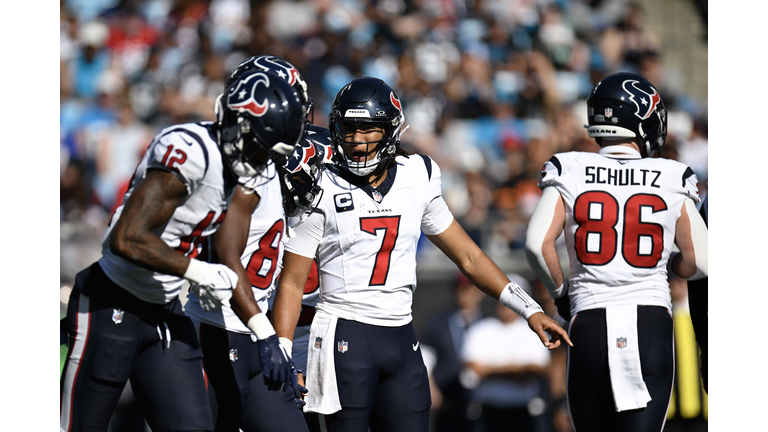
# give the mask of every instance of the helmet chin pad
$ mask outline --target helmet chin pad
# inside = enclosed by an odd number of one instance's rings
[[[391,143],[387,145],[380,141],[375,143],[367,143],[368,145],[375,144],[376,146],[374,157],[370,160],[360,162],[356,162],[350,159],[344,151],[343,146],[356,144],[343,142],[339,144],[338,152],[341,156],[340,166],[356,176],[363,177],[369,175],[375,171],[383,161],[385,162],[394,157],[396,150],[396,146]]]

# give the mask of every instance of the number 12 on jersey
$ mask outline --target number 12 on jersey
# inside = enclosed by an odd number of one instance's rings
[[[582,194],[575,201],[573,210],[574,218],[578,226],[575,232],[574,245],[579,261],[586,265],[604,265],[611,261],[617,253],[618,243],[618,233],[616,228],[619,218],[619,204],[615,197],[605,191],[590,191]],[[654,213],[669,209],[661,197],[651,194],[637,194],[630,197],[624,205],[623,230],[621,241],[622,256],[630,266],[642,268],[652,268],[657,265],[662,256],[664,230],[661,224],[641,221],[642,208],[648,208]]]

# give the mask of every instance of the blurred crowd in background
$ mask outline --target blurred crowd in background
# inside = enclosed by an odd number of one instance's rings
[[[133,171],[153,136],[163,128],[177,123],[214,120],[213,105],[230,71],[248,56],[263,54],[279,55],[294,64],[307,82],[314,104],[313,123],[327,127],[327,114],[336,91],[356,76],[379,76],[398,91],[409,127],[402,138],[405,150],[430,155],[441,167],[444,197],[457,219],[477,243],[491,256],[522,249],[527,222],[541,194],[537,186],[542,164],[556,152],[600,150],[586,134],[586,100],[592,87],[604,76],[621,70],[641,73],[658,87],[669,112],[669,133],[662,155],[689,164],[697,174],[702,198],[707,191],[707,103],[681,91],[681,77],[664,67],[659,37],[646,28],[644,5],[620,0],[60,0],[60,181],[61,285],[71,284],[76,273],[100,257],[100,241],[113,209],[119,205]],[[563,373],[562,357],[553,356],[553,373]],[[569,430],[566,417],[557,431]],[[534,293],[542,289],[536,281],[531,281]]]
[[[314,124],[327,126],[327,116],[334,94],[352,78],[367,75],[382,78],[399,92],[409,128],[403,136],[403,148],[432,156],[442,169],[444,197],[460,223],[487,253],[521,249],[526,223],[541,194],[536,184],[541,166],[553,153],[572,150],[597,151],[597,145],[585,134],[587,95],[601,77],[620,70],[637,71],[657,85],[670,113],[670,130],[663,156],[690,164],[698,176],[703,194],[707,191],[707,103],[680,92],[679,78],[664,69],[660,54],[661,40],[645,28],[643,5],[618,0],[61,0],[60,58],[61,64],[60,132],[61,154],[60,208],[63,282],[98,257],[98,242],[112,210],[117,206],[135,167],[154,134],[172,124],[213,119],[213,103],[228,73],[241,61],[253,55],[269,53],[293,62],[307,81],[314,103]]]

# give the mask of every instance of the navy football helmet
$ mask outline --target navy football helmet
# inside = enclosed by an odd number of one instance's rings
[[[218,139],[222,152],[236,175],[242,177],[251,177],[261,174],[269,161],[273,159],[277,166],[283,166],[286,156],[291,155],[303,137],[306,126],[305,110],[297,93],[286,81],[270,72],[247,71],[234,81],[217,100]]]
[[[283,173],[281,177],[281,183],[283,191],[285,212],[287,217],[294,217],[312,213],[319,202],[323,192],[320,186],[322,173],[326,165],[332,163],[332,148],[329,130],[318,126],[311,126],[306,132],[301,146],[297,147],[283,168]]]
[[[638,138],[641,157],[651,157],[655,151],[660,155],[667,133],[667,113],[664,103],[655,86],[642,76],[634,73],[620,72],[609,76],[600,81],[592,91],[587,101],[588,111],[588,122],[587,131],[589,136],[596,139],[601,146],[603,139],[618,138]]]
[[[352,80],[338,92],[334,100],[328,119],[332,142],[336,151],[336,163],[341,167],[358,176],[366,176],[375,170],[378,165],[395,157],[396,152],[400,146],[400,136],[405,131],[403,127],[405,119],[400,100],[394,90],[381,79],[369,77]],[[384,136],[380,141],[367,143],[369,151],[375,150],[376,154],[373,160],[361,162],[352,161],[346,155],[343,148],[345,134],[360,124],[365,124],[382,128],[384,132]]]
[[[286,80],[296,91],[305,107],[308,117],[312,114],[313,102],[308,93],[308,86],[296,67],[285,59],[271,55],[252,56],[240,63],[231,73],[225,82],[225,88],[227,88],[244,73],[250,71],[256,71],[271,72]]]

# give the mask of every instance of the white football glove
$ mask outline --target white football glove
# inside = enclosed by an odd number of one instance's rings
[[[190,289],[198,298],[201,309],[208,311],[220,308],[223,305],[230,307],[229,300],[232,296],[234,287],[236,286],[239,278],[237,274],[231,269],[225,265],[221,264],[213,264],[191,258],[189,266],[184,276],[190,281]]]

